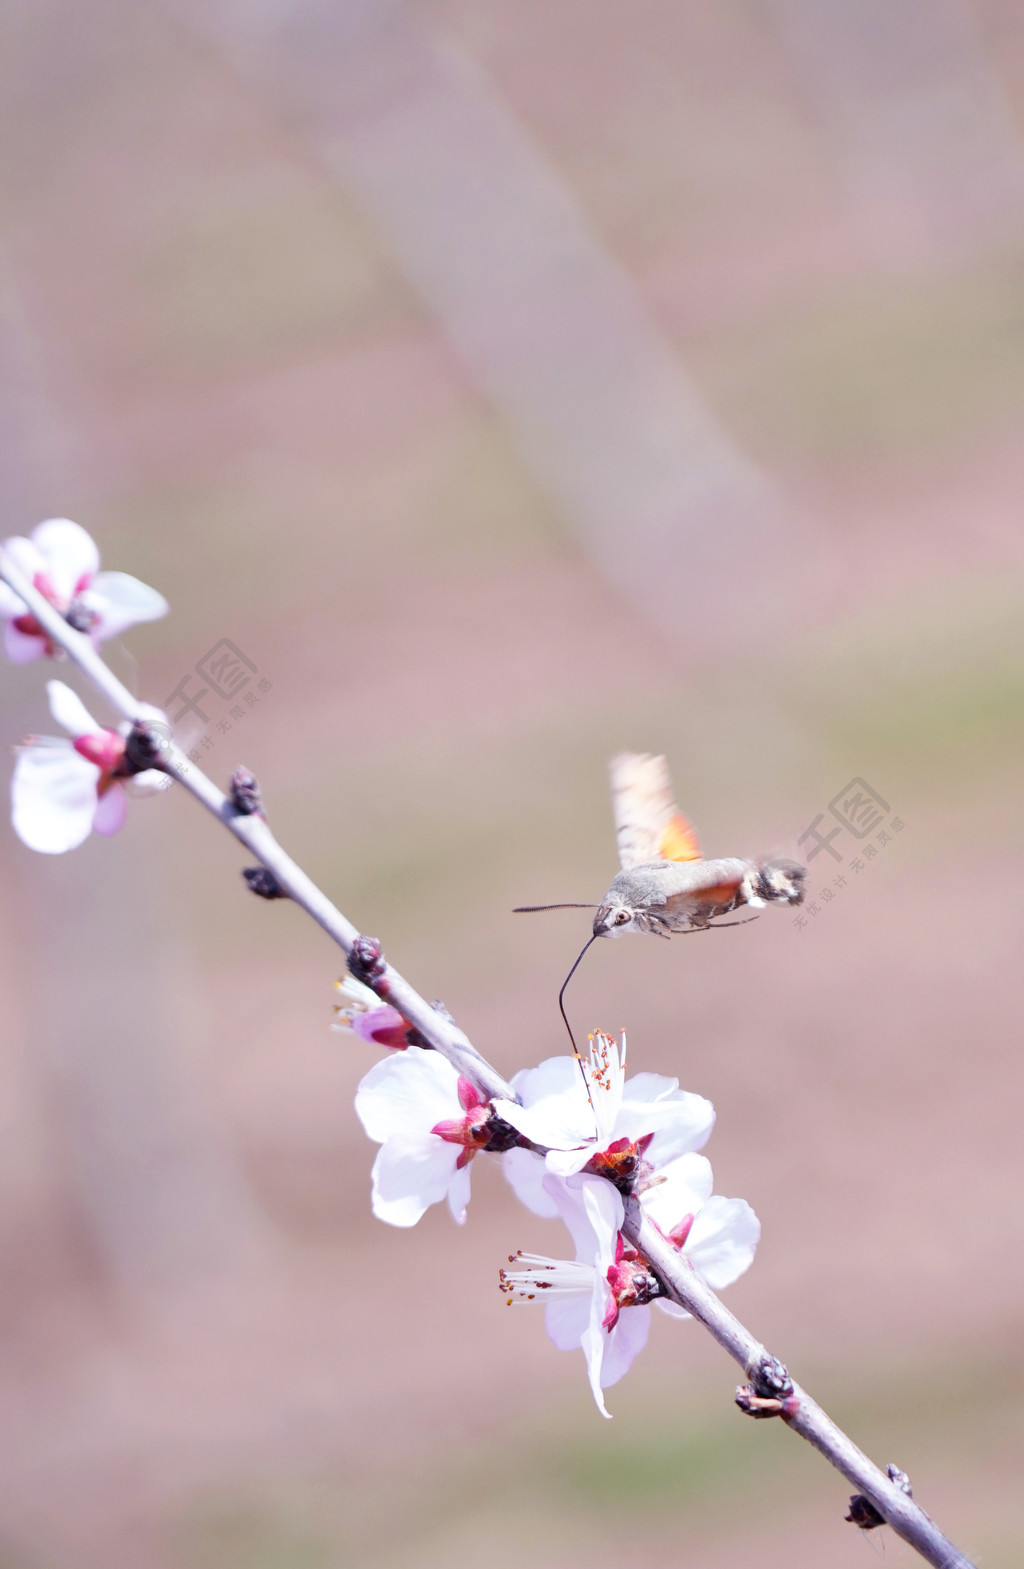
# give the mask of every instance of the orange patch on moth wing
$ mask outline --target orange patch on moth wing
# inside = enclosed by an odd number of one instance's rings
[[[738,879],[733,882],[712,884],[702,887],[698,886],[671,897],[665,901],[668,908],[688,907],[706,913],[717,912],[719,906],[727,910],[732,908],[742,881]]]
[[[659,853],[662,859],[678,861],[689,861],[701,859],[701,852],[696,832],[690,823],[680,814],[672,817],[663,831],[659,845]]]

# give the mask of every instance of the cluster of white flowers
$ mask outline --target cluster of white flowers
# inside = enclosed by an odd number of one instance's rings
[[[623,1238],[624,1198],[635,1197],[650,1220],[713,1289],[728,1285],[750,1266],[759,1237],[758,1219],[744,1201],[713,1196],[711,1166],[699,1152],[711,1132],[715,1114],[709,1101],[679,1089],[678,1081],[647,1072],[625,1079],[626,1046],[599,1032],[591,1037],[586,1058],[554,1057],[514,1077],[515,1099],[488,1100],[439,1053],[426,1047],[399,1012],[357,980],[341,982],[336,1025],[393,1050],[363,1078],[356,1096],[357,1112],[368,1135],[381,1146],[372,1171],[372,1208],[377,1217],[397,1227],[414,1226],[429,1206],[446,1199],[456,1223],[464,1223],[470,1196],[470,1165],[480,1151],[500,1155],[509,1184],[529,1211],[567,1224],[576,1257],[566,1261],[519,1252],[498,1275],[508,1303],[544,1302],[549,1336],[562,1349],[582,1347],[597,1407],[607,1417],[602,1391],[620,1379],[648,1338],[651,1303],[677,1318],[688,1315],[666,1296],[647,1263]],[[112,834],[125,819],[127,780],[144,790],[167,786],[168,776],[133,757],[127,723],[114,730],[96,723],[72,690],[60,681],[47,683],[51,712],[71,739],[32,737],[18,749],[12,785],[12,826],[26,845],[42,853],[60,854],[82,843],[90,833]],[[126,574],[99,571],[99,551],[85,530],[67,519],[51,519],[25,537],[4,540],[2,550],[73,628],[98,642],[168,612],[162,596]],[[17,594],[0,581],[0,613],[5,651],[16,664],[61,653]],[[160,711],[140,704],[138,718],[166,722]]]
[[[49,681],[47,688],[52,716],[72,738],[32,737],[18,749],[12,784],[12,825],[29,849],[56,855],[79,846],[91,833],[114,834],[124,822],[127,801],[125,783],[129,778],[140,791],[163,790],[171,782],[161,771],[136,767],[126,752],[129,725],[106,728],[93,719],[75,693],[61,681]],[[99,571],[99,551],[82,526],[66,519],[52,519],[38,525],[29,537],[8,537],[0,547],[43,597],[59,611],[74,629],[87,634],[96,645],[138,623],[158,619],[167,613],[167,603],[157,592],[124,573]],[[0,582],[0,614],[5,652],[15,664],[59,654],[26,605],[6,583]],[[139,717],[165,722],[159,710],[140,703]]]
[[[746,1201],[713,1196],[711,1164],[698,1152],[711,1133],[715,1110],[705,1098],[680,1090],[677,1080],[649,1073],[625,1077],[626,1044],[597,1031],[584,1058],[554,1057],[512,1079],[518,1100],[487,1101],[439,1053],[414,1047],[394,1052],[373,1067],[359,1085],[355,1108],[369,1137],[381,1145],[372,1172],[372,1208],[377,1217],[396,1226],[414,1226],[430,1205],[446,1199],[456,1222],[463,1223],[470,1195],[470,1162],[479,1151],[500,1153],[506,1177],[520,1200],[536,1215],[564,1220],[575,1248],[572,1261],[518,1252],[498,1275],[508,1303],[544,1302],[548,1333],[559,1349],[582,1348],[598,1409],[608,1416],[602,1392],[621,1378],[648,1338],[651,1302],[675,1318],[689,1316],[665,1296],[645,1261],[623,1239],[624,1195],[635,1195],[648,1217],[711,1287],[718,1290],[738,1278],[752,1262],[761,1227]],[[380,1005],[368,991],[363,1017]]]

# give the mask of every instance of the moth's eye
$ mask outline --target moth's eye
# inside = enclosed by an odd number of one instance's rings
[[[623,924],[629,921],[630,917],[629,913],[624,910],[620,910],[615,917],[615,924]]]

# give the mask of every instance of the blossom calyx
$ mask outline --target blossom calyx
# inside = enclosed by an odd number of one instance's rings
[[[518,1133],[495,1114],[490,1104],[472,1082],[459,1074],[457,1086],[458,1099],[465,1115],[439,1121],[430,1129],[431,1133],[447,1142],[464,1146],[456,1162],[461,1169],[478,1151],[505,1152],[518,1140]]]

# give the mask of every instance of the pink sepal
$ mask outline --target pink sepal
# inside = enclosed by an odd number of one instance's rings
[[[668,1239],[678,1249],[682,1249],[687,1239],[696,1217],[692,1214],[687,1214],[668,1234]]]
[[[72,744],[77,752],[107,775],[113,774],[123,761],[125,752],[125,740],[114,731],[104,728],[101,732],[74,737]]]
[[[464,1144],[465,1140],[466,1122],[465,1118],[444,1119],[435,1124],[430,1130],[432,1134],[450,1143]]]
[[[351,1029],[366,1041],[397,1050],[405,1050],[408,1044],[406,1036],[407,1022],[399,1011],[387,1004],[382,1004],[352,1018]]]
[[[483,1105],[484,1101],[482,1096],[474,1084],[461,1074],[458,1079],[458,1095],[460,1103],[466,1112],[470,1112]]]

